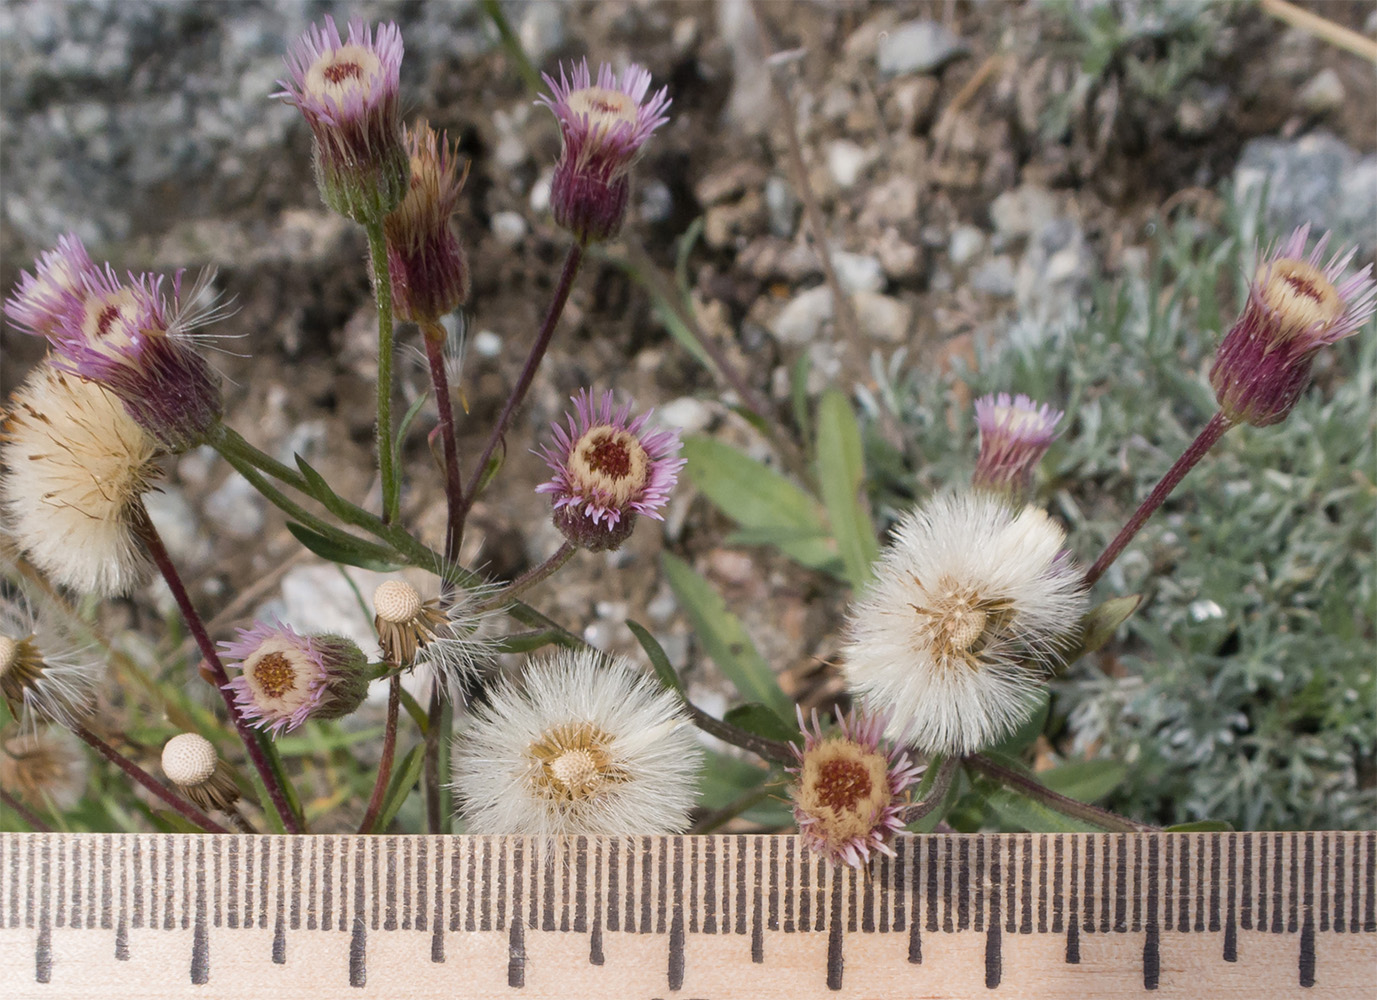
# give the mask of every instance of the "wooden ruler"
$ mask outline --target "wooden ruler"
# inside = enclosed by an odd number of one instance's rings
[[[5,997],[572,997],[641,998],[953,997],[1282,996],[1373,996],[1377,975],[1377,833],[1284,833],[905,836],[866,873],[818,862],[795,837],[747,836],[605,838],[250,836],[0,834],[0,993]]]

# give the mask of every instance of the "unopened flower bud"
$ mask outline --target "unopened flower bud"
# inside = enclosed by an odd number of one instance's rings
[[[464,251],[450,224],[469,168],[466,162],[461,170],[458,159],[451,151],[446,137],[422,121],[415,129],[403,131],[410,157],[410,186],[400,205],[385,219],[384,228],[395,307],[398,318],[432,327],[466,300],[470,283]]]
[[[665,87],[647,99],[651,79],[649,71],[633,63],[618,79],[609,65],[603,63],[593,84],[586,60],[566,75],[562,67],[558,83],[547,74],[543,76],[550,93],[539,98],[558,118],[562,136],[562,153],[552,180],[551,205],[556,222],[584,243],[603,241],[618,233],[626,212],[630,185],[629,173],[644,144],[657,127],[669,119],[664,114],[670,103]]]
[[[975,486],[1016,495],[1026,494],[1031,484],[1033,471],[1057,436],[1057,425],[1064,414],[1021,394],[1011,398],[1007,392],[980,398],[975,403],[980,440],[978,462],[972,481]]]
[[[1298,228],[1283,247],[1275,251],[1259,266],[1249,287],[1245,310],[1223,340],[1209,375],[1222,412],[1231,422],[1263,427],[1285,420],[1310,381],[1313,358],[1319,349],[1355,333],[1377,309],[1377,289],[1370,264],[1357,274],[1344,278],[1344,273],[1357,250],[1336,253],[1324,267],[1320,266],[1330,234],[1321,238],[1308,257],[1304,256],[1309,226]]]
[[[313,132],[317,183],[328,206],[358,223],[379,222],[401,202],[408,185],[408,157],[402,138],[399,110],[399,78],[403,47],[400,31],[395,24],[379,25],[375,34],[361,19],[350,20],[347,40],[342,39],[332,17],[326,16],[324,30],[314,25],[294,44],[287,58],[291,81],[278,81],[284,89],[274,95],[299,108]]]

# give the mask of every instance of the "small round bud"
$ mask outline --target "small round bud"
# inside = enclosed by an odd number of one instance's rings
[[[170,739],[164,747],[161,760],[162,768],[168,779],[181,786],[201,786],[214,775],[219,759],[213,745],[203,737],[194,733],[182,733]]]
[[[398,580],[384,581],[374,592],[375,614],[384,621],[393,624],[403,624],[412,621],[421,610],[423,602],[418,591],[408,583]]]

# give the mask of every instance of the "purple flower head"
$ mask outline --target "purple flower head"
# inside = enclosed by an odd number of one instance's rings
[[[395,305],[399,319],[435,326],[439,319],[466,301],[469,288],[469,273],[464,251],[450,224],[468,172],[468,164],[461,165],[444,134],[437,134],[424,120],[413,129],[403,131],[410,158],[410,178],[408,190],[400,205],[383,222]]]
[[[1032,472],[1058,434],[1057,426],[1064,414],[1021,394],[1011,397],[1006,393],[981,397],[975,403],[980,440],[979,455],[973,481],[979,487],[1016,493],[1025,492],[1031,484]]]
[[[1371,263],[1354,275],[1343,277],[1357,250],[1337,251],[1324,266],[1320,266],[1331,235],[1326,232],[1306,258],[1304,254],[1309,232],[1309,225],[1298,228],[1284,245],[1267,253],[1251,281],[1244,311],[1222,342],[1209,375],[1223,414],[1233,422],[1263,427],[1285,420],[1309,382],[1314,355],[1321,348],[1355,333],[1377,310],[1377,284],[1373,281]]]
[[[300,109],[314,136],[317,179],[324,199],[331,208],[358,222],[378,221],[399,204],[407,189],[408,157],[402,140],[399,107],[399,80],[403,49],[401,33],[395,24],[379,25],[375,34],[360,18],[349,21],[347,39],[342,39],[332,18],[326,15],[324,28],[312,25],[292,47],[286,60],[291,80],[278,81],[283,90],[273,94]]]
[[[676,430],[647,429],[651,410],[632,419],[630,402],[614,412],[614,395],[609,389],[597,405],[590,390],[581,390],[573,400],[576,412],[567,415],[567,429],[558,423],[551,425],[555,443],[540,450],[555,477],[536,488],[537,492],[552,494],[555,525],[577,546],[594,550],[614,549],[629,536],[640,513],[658,520],[686,460],[677,457],[681,446]]]
[[[60,331],[70,308],[71,295],[82,296],[86,278],[96,273],[96,268],[79,238],[71,233],[59,237],[56,248],[39,255],[33,274],[22,271],[17,289],[5,303],[5,312],[13,325],[31,334],[51,338]]]
[[[188,342],[191,332],[222,315],[216,306],[196,312],[196,302],[214,275],[208,271],[182,297],[182,271],[173,276],[171,299],[163,295],[163,277],[153,274],[129,275],[129,284],[122,283],[108,264],[85,275],[81,288],[66,294],[62,322],[48,335],[56,350],[55,367],[101,385],[119,398],[131,416],[165,448],[178,453],[203,442],[223,413],[218,376]]]
[[[894,856],[888,840],[903,827],[904,794],[921,773],[898,744],[886,747],[882,736],[889,722],[887,714],[854,709],[837,720],[837,728],[825,736],[815,708],[810,730],[801,708],[795,707],[804,737],[804,746],[791,745],[798,764],[787,769],[797,777],[790,789],[798,830],[809,848],[835,862],[844,861],[857,869],[869,860],[871,850]]]
[[[549,74],[543,76],[550,93],[537,99],[554,113],[561,127],[562,153],[552,181],[551,203],[555,221],[585,243],[608,239],[619,230],[629,198],[629,172],[646,140],[665,121],[670,101],[665,87],[646,99],[652,79],[648,70],[632,63],[618,80],[610,65],[602,64],[594,84],[586,60],[571,68],[567,77],[562,66],[558,83]]]
[[[241,672],[225,686],[234,693],[236,703],[248,721],[275,736],[299,728],[308,718],[337,719],[354,712],[364,700],[368,689],[367,660],[357,645],[347,638],[331,635],[302,636],[284,624],[259,622],[249,629],[239,629],[236,642],[219,644],[226,655],[239,663]]]

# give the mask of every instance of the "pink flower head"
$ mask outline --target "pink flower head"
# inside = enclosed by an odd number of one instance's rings
[[[581,390],[573,400],[576,412],[567,415],[567,430],[558,423],[553,424],[554,447],[543,447],[540,452],[555,474],[553,479],[537,487],[537,492],[553,494],[554,522],[568,539],[581,547],[596,550],[615,549],[629,536],[639,513],[661,521],[660,509],[664,506],[686,460],[677,457],[681,445],[676,430],[646,429],[652,410],[631,419],[631,402],[613,412],[614,393],[607,391],[597,406],[590,390]]]
[[[214,274],[207,272],[191,287],[183,304],[180,270],[173,278],[171,299],[163,296],[163,277],[153,274],[129,275],[130,283],[122,283],[108,264],[85,275],[82,286],[66,294],[60,321],[48,334],[56,350],[55,367],[99,384],[119,398],[133,419],[167,449],[178,453],[202,442],[223,414],[219,378],[187,341],[192,330],[219,317],[221,311],[214,307],[196,313],[193,306]]]
[[[803,749],[791,745],[798,764],[787,769],[797,777],[790,789],[796,822],[808,848],[836,862],[843,861],[858,868],[868,861],[872,850],[894,856],[888,840],[902,828],[903,795],[922,771],[897,744],[886,749],[882,738],[889,721],[887,714],[854,709],[837,720],[837,728],[825,737],[815,708],[810,729],[800,708],[795,707],[804,737]]]
[[[1285,420],[1308,384],[1314,355],[1321,348],[1355,333],[1377,310],[1377,284],[1373,281],[1371,263],[1354,275],[1343,277],[1357,249],[1336,252],[1322,268],[1321,262],[1331,234],[1325,233],[1306,258],[1304,254],[1309,231],[1309,225],[1298,228],[1284,245],[1269,252],[1254,274],[1244,311],[1223,340],[1209,375],[1223,414],[1233,422],[1263,427]]]
[[[80,239],[73,233],[59,237],[56,248],[40,255],[36,262],[34,273],[22,272],[17,289],[5,303],[5,311],[12,324],[25,331],[38,336],[51,337],[60,330],[72,295],[82,295],[86,278],[95,274],[97,270]]]
[[[394,23],[378,26],[376,33],[360,19],[350,20],[347,39],[342,39],[332,17],[326,16],[324,29],[314,25],[292,46],[286,61],[292,79],[278,82],[284,89],[274,95],[299,108],[314,136],[317,179],[324,199],[331,208],[358,222],[378,221],[399,204],[407,189],[408,157],[402,140],[399,107],[399,79],[403,50],[401,32]]]
[[[981,397],[975,403],[980,440],[979,455],[973,481],[976,486],[1003,491],[1025,492],[1031,483],[1032,472],[1058,434],[1057,426],[1064,414],[1021,394],[1011,397],[1006,393]]]
[[[594,85],[586,60],[571,69],[567,77],[562,66],[558,83],[549,75],[542,75],[551,94],[541,96],[537,102],[551,109],[560,123],[563,150],[552,181],[551,203],[556,222],[585,243],[606,240],[617,233],[625,214],[629,193],[629,172],[647,138],[668,119],[664,113],[671,102],[664,87],[647,99],[652,77],[647,69],[633,63],[618,79],[609,64],[601,65]]]
[[[366,697],[368,682],[366,658],[357,645],[347,638],[331,635],[302,636],[284,624],[259,622],[249,629],[238,629],[238,641],[219,644],[226,655],[239,662],[241,672],[227,684],[246,720],[275,736],[295,730],[309,718],[338,719],[355,711]]]
[[[468,163],[461,164],[443,133],[438,134],[423,120],[413,129],[403,129],[410,160],[410,178],[408,190],[400,205],[385,218],[384,225],[389,268],[397,314],[400,319],[432,326],[466,300],[469,287],[469,273],[464,251],[450,223],[468,172]]]

